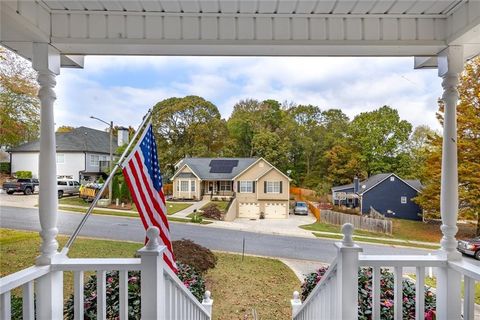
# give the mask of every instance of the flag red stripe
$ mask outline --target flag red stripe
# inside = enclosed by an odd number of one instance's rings
[[[133,190],[133,186],[129,176],[124,167],[122,170],[126,181],[129,188],[129,190]],[[140,217],[145,229],[148,229],[148,225],[143,214],[139,214]],[[137,199],[136,194],[133,192],[131,192],[132,197],[135,204],[136,204],[137,208],[139,208],[139,203]]]
[[[169,229],[169,226],[168,221],[166,216],[166,212],[163,212],[155,197],[153,196],[151,188],[151,184],[148,181],[143,170],[139,170],[142,177],[144,185],[143,185],[145,189],[146,189],[155,209],[159,214],[160,212],[160,217],[165,226]],[[135,155],[135,159],[137,160],[137,166],[138,164],[141,169],[141,160],[140,156],[137,152]],[[155,189],[154,192],[158,192]]]
[[[148,203],[144,193],[140,191],[140,196],[148,215],[149,215],[150,219],[155,226],[156,226],[162,231],[162,227],[161,226],[154,215],[150,206]],[[138,186],[142,186],[144,190],[145,189],[140,179],[132,161],[132,162],[129,163],[129,166],[135,181]],[[162,240],[169,250],[170,251],[172,252],[172,246],[169,239],[166,237],[165,232],[161,232],[160,231],[160,236]]]

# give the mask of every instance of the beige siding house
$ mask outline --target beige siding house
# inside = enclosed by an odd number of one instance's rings
[[[177,170],[173,177],[173,196],[177,199],[188,199],[199,200],[206,196],[215,199],[229,200],[231,203],[228,216],[242,218],[257,219],[263,216],[267,219],[276,218],[288,218],[289,212],[289,199],[290,179],[278,169],[262,158],[186,158],[177,163]]]

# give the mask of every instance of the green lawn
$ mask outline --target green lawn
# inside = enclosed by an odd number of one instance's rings
[[[355,230],[354,235],[362,236],[377,237],[388,239],[395,239],[415,241],[438,243],[441,238],[440,224],[436,223],[426,223],[419,221],[414,221],[399,219],[392,219],[393,225],[393,234],[391,235],[380,233],[369,232],[361,230]],[[341,233],[341,226],[326,224],[327,223],[316,222],[316,223],[300,226],[304,229],[314,231],[319,231],[337,233]],[[465,237],[469,235],[473,232],[473,228],[471,225],[459,224],[459,238]]]
[[[225,213],[227,207],[229,203],[229,201],[211,201],[203,206],[200,210],[204,210],[207,207],[213,204],[215,204],[218,208],[218,209],[224,213]]]
[[[206,276],[207,288],[212,291],[213,305],[213,319],[219,320],[242,319],[250,319],[251,309],[255,308],[261,319],[291,319],[290,302],[293,290],[299,290],[300,283],[292,271],[285,265],[278,260],[246,256],[243,262],[240,255],[221,253],[216,253],[218,260],[216,268],[209,271]],[[0,275],[4,276],[33,265],[40,243],[39,233],[0,229]],[[81,258],[92,257],[105,258],[120,257],[129,258],[144,244],[138,243],[89,239],[80,237],[76,241],[68,255],[72,258]],[[73,287],[72,273],[66,272],[64,277],[65,297],[72,291]],[[58,240],[62,246],[68,239],[61,235]]]
[[[480,304],[480,283],[476,282],[475,285],[475,302],[476,304]],[[429,277],[425,277],[425,283],[426,285],[431,287],[436,288],[437,284],[436,279],[435,277],[431,278]],[[462,280],[461,287],[462,297],[464,297],[464,283]],[[408,275],[414,279],[417,277],[415,276],[417,275],[413,274]]]
[[[73,205],[85,207],[89,207],[90,204],[79,197],[66,197],[59,200],[59,205],[62,207],[61,205]],[[167,200],[166,204],[167,208],[167,215],[171,215],[189,207],[193,204],[189,203],[185,203],[169,202]],[[127,213],[131,213],[131,211],[130,210],[126,210],[118,209],[119,212],[124,211]],[[137,211],[134,205],[133,206],[133,211]],[[102,209],[97,207],[94,211]],[[127,214],[123,216],[133,216]],[[67,206],[63,206],[64,209]],[[137,215],[135,212],[135,216]]]

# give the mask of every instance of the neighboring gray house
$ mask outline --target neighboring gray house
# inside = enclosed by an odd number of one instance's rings
[[[78,127],[70,132],[64,133],[56,133],[57,157],[57,176],[61,177],[74,179],[80,181],[93,181],[98,177],[104,174],[109,165],[110,136],[108,132],[85,127]],[[38,178],[38,164],[40,144],[38,140],[7,150],[10,154],[11,172],[22,171],[26,170],[32,172],[33,177]],[[128,129],[124,128],[119,128],[118,133],[118,139],[113,138],[113,153],[118,148],[119,144],[124,145],[128,140]]]
[[[356,176],[353,183],[347,185],[332,187],[332,200],[334,205],[344,205],[353,208],[360,208],[361,214],[368,214],[371,207],[387,217],[393,217],[412,220],[420,220],[422,213],[421,207],[411,200],[416,197],[423,187],[420,181],[416,180],[405,180],[401,178],[393,173],[388,173],[384,174],[376,174],[361,182]]]

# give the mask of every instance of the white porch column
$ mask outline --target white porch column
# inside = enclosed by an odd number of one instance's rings
[[[450,260],[456,260],[461,259],[461,254],[456,250],[457,244],[455,236],[458,230],[457,224],[458,210],[458,175],[456,110],[458,99],[458,92],[457,87],[459,80],[459,74],[463,69],[463,48],[459,46],[451,46],[438,54],[438,74],[443,79],[442,83],[443,91],[442,100],[444,104],[444,115],[442,157],[441,190],[440,208],[442,221],[441,229],[443,234],[440,244],[441,248],[439,254]],[[437,304],[438,320],[461,319],[461,274],[449,268],[438,268],[437,277]]]
[[[36,261],[36,265],[48,265],[58,258],[57,225],[57,200],[56,165],[56,149],[53,108],[56,97],[54,89],[56,83],[55,78],[60,72],[60,56],[57,50],[46,43],[34,43],[32,64],[34,69],[38,72],[38,80],[40,87],[38,96],[40,100],[40,116],[41,120],[40,133],[39,180],[40,184],[39,203],[39,213],[42,243],[40,249],[40,255]],[[37,294],[37,319],[63,319],[63,273],[57,270],[39,278],[35,287]]]
[[[42,243],[40,248],[41,254],[37,259],[37,265],[46,265],[51,263],[52,259],[58,252],[58,244],[56,237],[58,233],[57,224],[57,208],[58,204],[56,174],[56,144],[54,122],[54,103],[56,96],[54,89],[56,82],[55,77],[60,73],[60,56],[57,50],[45,43],[33,43],[33,67],[38,73],[38,80],[40,88],[38,95],[41,104],[40,115],[41,120],[40,133],[39,178],[39,219],[40,217]]]

